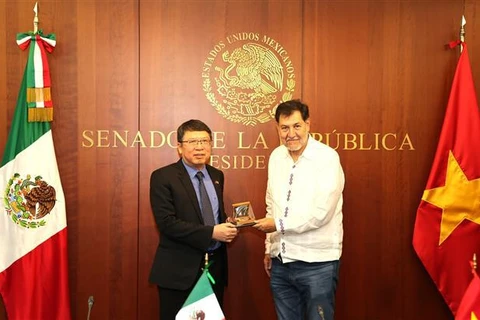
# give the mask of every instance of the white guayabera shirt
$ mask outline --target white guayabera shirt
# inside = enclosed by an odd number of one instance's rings
[[[272,153],[269,160],[268,175],[268,181],[266,197],[267,212],[266,217],[274,217],[277,231],[266,235],[266,253],[275,258],[280,254],[284,263],[296,261],[315,262],[338,260],[341,256],[343,236],[342,212],[343,198],[342,194],[345,180],[339,157],[334,149],[309,137],[306,148],[295,163],[290,155],[287,148],[283,145],[276,148]]]

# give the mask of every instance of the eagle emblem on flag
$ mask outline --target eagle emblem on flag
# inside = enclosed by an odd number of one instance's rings
[[[5,190],[4,199],[4,203],[7,214],[11,217],[12,221],[18,225],[25,228],[37,228],[46,225],[44,217],[49,214],[55,205],[56,199],[56,193],[55,188],[48,184],[41,176],[36,176],[32,182],[30,174],[23,179],[19,173],[15,173],[9,181]]]

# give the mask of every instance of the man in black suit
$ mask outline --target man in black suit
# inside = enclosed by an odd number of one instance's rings
[[[149,280],[158,285],[160,301],[160,320],[173,320],[185,301],[202,272],[206,260],[211,262],[209,270],[216,282],[213,288],[219,302],[222,307],[224,287],[227,282],[227,258],[225,242],[231,242],[236,236],[238,232],[234,225],[226,222],[223,199],[224,176],[222,172],[207,164],[211,153],[212,132],[208,126],[199,120],[190,120],[180,125],[177,131],[177,149],[181,159],[177,162],[156,170],[152,173],[150,183],[150,199],[154,217],[160,233],[160,243],[156,252]]]

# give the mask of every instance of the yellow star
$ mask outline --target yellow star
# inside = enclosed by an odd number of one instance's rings
[[[478,319],[473,311],[472,313],[471,311],[471,320],[478,320]]]
[[[422,199],[427,202],[442,209],[443,209],[442,218],[440,229],[440,235],[439,244],[440,246],[462,221],[466,219],[476,223],[480,225],[480,178],[468,180],[451,151],[450,150],[449,154],[445,185],[446,186],[425,190]]]

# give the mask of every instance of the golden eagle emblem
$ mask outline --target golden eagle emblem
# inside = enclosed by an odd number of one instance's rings
[[[4,193],[4,203],[7,214],[11,217],[14,222],[19,225],[26,228],[37,228],[46,224],[44,217],[51,212],[55,205],[56,201],[56,190],[51,186],[40,176],[36,176],[33,182],[29,174],[24,179],[16,172],[9,181]]]
[[[220,77],[221,85],[227,88],[237,87],[243,89],[252,89],[254,93],[249,96],[253,97],[258,96],[265,96],[269,94],[277,92],[282,89],[283,73],[283,68],[278,59],[271,51],[264,47],[254,43],[244,44],[241,48],[236,48],[230,55],[228,51],[222,54],[223,61],[230,63],[225,70],[216,66],[216,70],[220,72]]]
[[[274,107],[280,103],[292,98],[295,85],[292,63],[286,55],[286,51],[282,49],[283,57],[265,43],[248,42],[241,44],[235,41],[236,47],[229,48],[223,42],[215,48],[224,48],[224,50],[215,54],[215,59],[209,57],[204,64],[204,71],[209,71],[203,73],[203,89],[206,93],[206,97],[219,113],[229,120],[247,125],[254,125],[267,122],[274,117]],[[260,39],[258,34],[250,38]]]

